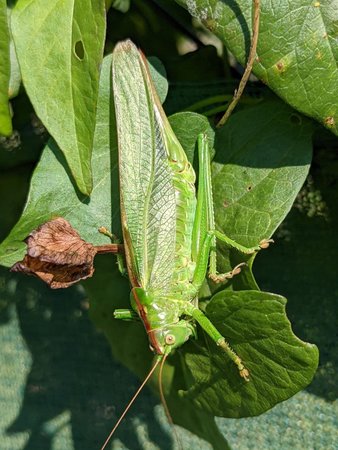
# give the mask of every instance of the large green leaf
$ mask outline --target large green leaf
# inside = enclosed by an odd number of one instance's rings
[[[12,128],[11,117],[9,107],[9,92],[10,72],[10,38],[7,17],[7,4],[5,0],[0,0],[0,135],[10,136],[12,132]]]
[[[72,173],[81,192],[89,194],[92,188],[91,159],[95,122],[99,75],[99,68],[102,58],[105,30],[105,0],[93,1],[68,0],[61,2],[46,2],[42,0],[19,0],[15,5],[12,14],[12,31],[24,85],[37,114],[64,153]]]
[[[314,118],[338,135],[338,110],[336,96],[338,81],[337,61],[338,57],[338,23],[337,18],[338,4],[337,0],[323,0],[319,2],[303,0],[288,2],[274,0],[270,2],[262,2],[261,11],[260,31],[257,52],[259,60],[255,62],[253,70],[255,74],[289,104],[305,114]],[[227,2],[215,0],[175,0],[191,12],[192,16],[199,18],[204,24],[220,38],[241,63],[245,63],[249,50],[251,35],[252,8],[253,2],[249,0],[242,0],[238,2]]]
[[[116,163],[116,146],[115,127],[109,125],[115,121],[111,116],[112,112],[112,107],[109,76],[110,72],[111,58],[105,58],[102,67],[102,83],[98,105],[92,164],[93,168],[93,189],[90,197],[85,196],[77,191],[69,173],[63,156],[56,144],[52,141],[45,147],[42,157],[33,174],[29,195],[24,211],[20,219],[7,238],[0,246],[0,263],[9,266],[21,259],[25,251],[25,244],[21,241],[35,228],[53,217],[60,216],[65,217],[80,233],[83,238],[95,244],[109,243],[109,239],[98,232],[98,227],[104,226],[115,231],[119,229],[118,198],[118,192],[117,177],[111,178],[111,172],[117,170]]]
[[[299,116],[290,108],[281,101],[268,100],[260,104],[237,113],[232,116],[225,127],[216,133],[215,143],[216,153],[213,165],[214,206],[216,226],[237,242],[250,247],[259,244],[261,240],[269,238],[287,215],[308,174],[312,155],[311,137],[312,133],[311,125],[308,120]],[[219,244],[218,249],[218,266],[220,271],[228,271],[238,263],[246,261],[249,267],[242,269],[240,276],[234,278],[232,285],[235,289],[258,289],[251,270],[255,255],[245,258],[236,251]]]
[[[318,364],[318,351],[316,346],[302,342],[293,333],[285,312],[285,299],[277,295],[255,291],[244,291],[238,292],[222,291],[214,296],[206,308],[207,315],[224,336],[228,339],[235,351],[239,354],[250,373],[250,381],[246,382],[240,378],[236,366],[207,338],[201,337],[199,341],[190,343],[182,349],[183,357],[188,369],[185,376],[188,389],[181,393],[202,409],[218,416],[229,417],[241,417],[258,415],[290,397],[305,387],[311,382]]]
[[[215,155],[212,176],[214,191],[215,217],[216,225],[233,239],[242,244],[249,247],[256,245],[263,239],[270,237],[289,211],[308,174],[312,155],[312,146],[311,142],[312,128],[308,120],[295,114],[293,110],[279,100],[269,100],[239,112],[232,116],[225,127],[217,131],[215,138]]]

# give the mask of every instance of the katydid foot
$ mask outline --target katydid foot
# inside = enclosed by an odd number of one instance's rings
[[[242,269],[241,270],[242,267],[247,265],[246,263],[242,262],[233,268],[233,270],[229,272],[221,274],[217,273],[209,273],[208,276],[214,283],[220,283],[225,281],[225,280],[233,278],[236,275],[240,273]]]
[[[223,337],[217,341],[217,345],[223,349],[234,363],[235,363],[238,368],[240,376],[246,381],[248,382],[250,381],[249,376],[249,372],[245,367],[242,362],[241,358],[235,353],[227,342],[226,342],[224,337]]]
[[[110,238],[113,243],[120,243],[119,239],[105,227],[103,226],[102,226],[98,228],[98,231],[102,234]]]
[[[269,247],[270,243],[274,243],[274,240],[272,239],[262,239],[264,240],[260,241],[259,245],[260,249],[265,249]]]

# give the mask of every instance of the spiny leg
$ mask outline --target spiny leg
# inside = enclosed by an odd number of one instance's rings
[[[239,371],[240,376],[246,380],[244,381],[249,381],[249,372],[244,365],[240,357],[237,355],[217,329],[212,323],[204,314],[200,309],[195,307],[191,304],[189,304],[184,312],[194,318],[199,324],[202,328],[214,341],[228,356],[236,365]]]
[[[127,321],[139,321],[140,319],[138,315],[134,310],[130,309],[116,309],[113,314],[115,319],[117,319]]]
[[[194,318],[206,332],[215,342],[219,346],[221,347],[238,368],[241,377],[242,377],[247,381],[249,381],[249,373],[242,362],[241,358],[235,353],[227,342],[225,338],[221,335],[217,329],[198,307],[194,306],[191,302],[186,306],[185,313]],[[199,252],[197,259],[195,271],[193,277],[192,283],[196,289],[196,293],[198,293],[206,275],[208,263],[213,236],[213,233],[207,232],[205,236],[203,244]]]
[[[213,234],[217,239],[226,244],[230,247],[235,249],[245,254],[249,255],[259,251],[259,250],[267,248],[271,242],[275,242],[271,239],[265,239],[260,242],[260,244],[254,247],[246,247],[242,245],[231,239],[224,234],[216,230],[209,231],[209,233]],[[242,267],[246,265],[246,263],[241,263],[236,266],[229,272],[221,274],[217,272],[217,266],[216,253],[215,248],[212,248],[210,253],[209,278],[216,283],[219,283],[231,278],[241,272]]]
[[[210,262],[209,271],[209,277],[215,282],[221,282],[232,277],[240,272],[245,263],[238,264],[232,271],[222,274],[217,273],[216,248],[216,238],[224,243],[228,246],[237,250],[245,254],[252,254],[258,251],[262,248],[267,248],[269,244],[272,240],[265,239],[259,245],[252,247],[243,246],[219,231],[215,230],[212,190],[210,156],[208,146],[207,136],[202,134],[198,136],[199,173],[197,203],[193,230],[192,249],[192,254],[193,260],[197,262],[200,257],[200,253],[208,253],[202,257],[208,258]],[[201,250],[205,245],[207,252]],[[198,268],[197,271],[202,272]]]

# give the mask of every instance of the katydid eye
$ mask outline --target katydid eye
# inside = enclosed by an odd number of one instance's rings
[[[170,345],[174,344],[175,340],[175,337],[173,335],[169,334],[165,337],[165,340],[166,344]]]

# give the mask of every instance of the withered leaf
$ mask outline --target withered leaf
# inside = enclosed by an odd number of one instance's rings
[[[64,218],[58,217],[39,226],[36,230],[32,231],[25,241],[27,245],[27,252],[23,260],[14,264],[10,271],[18,272],[22,272],[36,276],[47,283],[53,289],[68,287],[81,280],[92,276],[94,272],[93,261],[96,253],[112,252],[116,253],[119,246],[112,244],[104,246],[95,246],[83,240],[80,236]]]

